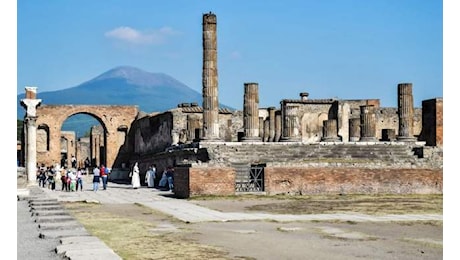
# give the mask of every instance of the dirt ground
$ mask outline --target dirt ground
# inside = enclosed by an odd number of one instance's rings
[[[365,222],[317,221],[282,223],[271,221],[252,221],[184,223],[156,211],[134,204],[81,206],[68,206],[79,218],[94,221],[86,224],[88,229],[95,229],[98,236],[125,259],[329,259],[439,259],[443,259],[443,234],[442,222],[389,222],[385,223]],[[272,199],[213,200],[192,200],[191,202],[210,208],[227,212],[242,212],[253,211],[271,213],[287,211],[303,212],[301,201]],[[103,223],[108,226],[102,228],[98,218],[105,218]],[[122,227],[126,228],[118,234],[107,231],[114,232]],[[114,222],[111,225],[108,214]],[[131,237],[129,233],[137,233]],[[321,202],[317,205],[325,205]]]

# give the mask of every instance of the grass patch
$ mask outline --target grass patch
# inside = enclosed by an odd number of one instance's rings
[[[268,195],[264,196],[248,194],[243,195],[220,196],[200,196],[189,199],[192,201],[227,200],[239,201],[250,200],[256,200],[255,205],[246,207],[245,210],[252,211],[260,211],[278,214],[317,214],[356,213],[374,215],[403,214],[442,214],[443,210],[443,194],[410,194],[406,195],[380,194],[373,195],[365,194],[327,195],[295,195]]]
[[[120,204],[119,206],[98,204],[76,203],[67,203],[63,205],[79,222],[83,224],[87,231],[100,239],[116,252],[123,259],[227,259],[227,253],[217,248],[199,244],[188,239],[186,235],[188,231],[179,227],[179,231],[155,231],[157,226],[167,220],[169,221],[169,217],[163,214],[150,209],[139,204]],[[170,222],[175,222],[172,218]]]

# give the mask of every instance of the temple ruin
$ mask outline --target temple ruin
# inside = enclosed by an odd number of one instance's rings
[[[244,90],[243,111],[235,111],[219,107],[217,67],[217,16],[207,12],[203,17],[203,103],[183,103],[171,110],[149,114],[141,113],[136,106],[108,106],[48,105],[40,100],[26,88],[26,98],[22,102],[28,111],[25,120],[27,170],[37,163],[53,164],[58,163],[62,157],[61,140],[65,140],[66,153],[76,155],[80,162],[89,156],[96,165],[103,163],[112,169],[110,180],[127,180],[130,166],[137,162],[143,175],[150,164],[157,164],[158,174],[169,165],[175,166],[175,196],[185,198],[202,194],[227,195],[249,192],[266,194],[395,193],[443,193],[443,125],[443,98],[424,100],[421,108],[414,107],[411,83],[398,83],[398,107],[380,107],[380,99],[314,99],[310,93],[302,92],[298,98],[280,100],[279,106],[259,107],[259,88],[264,88],[256,82],[242,82],[241,86]],[[88,140],[76,140],[75,136],[61,131],[62,123],[70,116],[79,113],[93,115],[101,124],[101,129],[93,129]]]

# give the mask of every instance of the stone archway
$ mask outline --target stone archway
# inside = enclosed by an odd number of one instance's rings
[[[46,125],[49,143],[49,149],[45,150],[37,151],[37,162],[47,165],[53,165],[60,162],[61,154],[61,146],[60,141],[62,136],[61,131],[62,126],[65,120],[74,115],[79,114],[86,114],[95,118],[103,127],[105,135],[106,166],[112,168],[119,151],[125,140],[121,140],[118,132],[122,129],[127,133],[138,113],[138,106],[99,105],[43,105],[37,108],[37,125]]]

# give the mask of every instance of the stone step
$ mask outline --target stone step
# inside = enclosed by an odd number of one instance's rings
[[[56,216],[36,216],[34,221],[37,223],[47,223],[60,222],[73,221],[75,220],[72,216],[68,215],[60,215]]]
[[[55,205],[46,205],[32,206],[30,207],[30,211],[37,211],[54,210],[63,210],[64,208],[59,204]]]
[[[39,234],[39,238],[45,239],[54,238],[59,238],[73,236],[90,236],[90,234],[85,229],[81,227],[81,228],[70,229],[60,230],[40,230]]]
[[[69,215],[69,213],[67,211],[63,210],[35,210],[32,212],[32,216],[60,216]]]
[[[38,228],[42,230],[49,230],[70,229],[79,227],[79,228],[83,227],[82,224],[75,220],[72,221],[60,222],[38,223]]]

